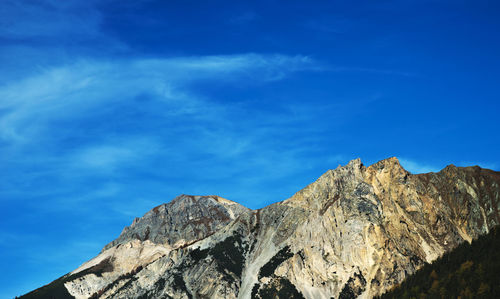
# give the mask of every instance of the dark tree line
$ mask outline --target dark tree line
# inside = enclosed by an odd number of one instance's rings
[[[380,299],[399,298],[409,299],[432,298],[500,298],[500,227],[496,226],[488,234],[481,236],[470,244],[465,242],[450,252],[445,254],[431,264],[427,264],[418,271],[409,277],[402,283],[381,296]]]

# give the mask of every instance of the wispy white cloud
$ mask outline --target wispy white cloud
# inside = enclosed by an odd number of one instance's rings
[[[153,140],[144,138],[128,138],[124,141],[116,140],[112,143],[106,144],[95,144],[84,147],[68,157],[68,163],[71,163],[75,169],[85,169],[93,171],[106,172],[108,173],[114,171],[119,167],[128,166],[140,163],[156,152],[161,149],[161,145]]]
[[[498,170],[498,166],[493,163],[473,161],[464,161],[454,162],[446,161],[441,165],[438,166],[420,162],[410,159],[400,158],[399,160],[403,167],[407,170],[413,173],[419,173],[438,172],[442,169],[447,165],[452,164],[459,167],[468,167],[477,165],[483,168],[495,170]]]
[[[5,112],[0,119],[0,138],[5,140],[28,141],[40,134],[48,122],[55,119],[62,119],[88,113],[91,108],[102,107],[145,93],[172,104],[169,111],[173,113],[197,113],[206,106],[197,96],[191,94],[184,86],[190,82],[202,80],[235,80],[243,78],[250,78],[255,81],[270,81],[279,79],[292,72],[314,68],[317,64],[310,58],[303,56],[296,56],[244,54],[240,55],[193,57],[182,57],[166,59],[140,59],[129,61],[100,62],[96,61],[81,61],[77,63],[43,70],[37,74],[18,82],[0,86],[0,108]]]
[[[419,162],[409,159],[403,158],[399,158],[399,160],[402,166],[407,170],[414,174],[423,173],[433,172],[437,172],[441,169],[438,167]]]
[[[89,167],[99,169],[106,169],[113,168],[120,164],[132,159],[137,158],[137,152],[132,151],[128,148],[123,148],[118,146],[110,145],[99,145],[99,146],[86,149],[81,153],[75,161],[80,166]]]
[[[136,181],[136,171],[155,180],[189,178],[182,192],[208,193],[208,179],[230,179],[234,181],[232,192],[239,188],[252,188],[267,180],[276,180],[311,167],[299,162],[309,144],[299,146],[294,140],[290,147],[283,149],[274,136],[280,136],[285,125],[313,117],[317,112],[300,112],[310,116],[289,119],[289,114],[278,116],[263,112],[255,113],[230,102],[222,104],[192,89],[191,83],[237,84],[241,82],[266,83],[281,79],[294,72],[318,69],[318,63],[309,57],[299,56],[243,54],[224,56],[179,57],[160,59],[135,59],[124,61],[109,61],[81,60],[77,63],[39,70],[36,74],[22,80],[0,86],[0,110],[4,111],[0,118],[0,140],[5,144],[4,153],[10,152],[9,158],[5,162],[25,170],[24,179],[33,182],[29,192],[51,199],[58,207],[69,209],[88,201],[117,198],[130,195],[130,187],[113,181],[129,177]],[[6,192],[10,195],[19,195],[14,177],[8,177],[10,187]],[[54,180],[60,183],[57,189],[35,183],[44,180]],[[168,187],[155,188],[155,193],[147,196],[155,198]],[[180,188],[170,188],[168,192],[176,194]],[[145,114],[135,118],[144,106]],[[86,184],[93,185],[87,190],[80,190]],[[225,192],[214,187],[212,193]],[[116,125],[106,126],[111,120]],[[128,125],[124,132],[119,128]],[[266,200],[263,194],[258,201]],[[269,167],[269,161],[273,161],[273,167]],[[162,202],[171,198],[161,198]],[[138,187],[143,192],[149,191]]]
[[[191,87],[197,84],[247,85],[269,83],[285,78],[293,72],[319,70],[319,63],[306,56],[243,54],[239,55],[180,57],[153,59],[110,60],[105,62],[96,60],[81,60],[75,63],[54,67],[40,68],[38,72],[22,80],[4,83],[0,88],[0,140],[6,146],[0,151],[10,154],[0,157],[1,163],[23,172],[22,179],[27,188],[20,189],[15,175],[5,177],[4,199],[37,198],[25,205],[34,206],[41,213],[60,211],[92,215],[94,219],[138,216],[153,206],[169,200],[180,193],[219,194],[256,208],[284,198],[271,194],[265,186],[272,184],[277,193],[289,195],[296,190],[296,186],[306,185],[309,180],[293,179],[325,162],[321,157],[304,162],[314,149],[311,145],[318,141],[301,135],[309,129],[298,124],[314,121],[322,112],[318,109],[304,109],[309,106],[306,102],[300,107],[286,103],[276,105],[280,112],[261,110],[257,103],[250,108],[228,100],[222,103]],[[333,155],[327,161],[333,169],[342,157]],[[291,178],[287,184],[275,184],[286,179]]]

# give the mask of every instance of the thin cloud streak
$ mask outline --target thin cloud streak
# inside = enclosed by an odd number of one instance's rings
[[[155,154],[161,149],[161,145],[152,139],[140,138],[129,138],[123,141],[115,140],[113,143],[92,145],[83,148],[74,154],[68,157],[68,163],[72,163],[75,170],[87,170],[91,171],[104,172],[108,175],[116,169],[124,165],[139,164],[150,156]]]
[[[433,172],[438,172],[440,169],[437,167],[429,165],[412,160],[404,158],[398,158],[402,166],[407,170],[414,174],[424,173]]]
[[[142,172],[147,176],[158,176],[162,180],[188,176],[194,183],[186,192],[198,183],[205,187],[196,189],[201,193],[206,193],[207,172],[212,180],[232,178],[237,186],[249,184],[257,188],[259,182],[278,179],[305,169],[298,161],[306,148],[296,145],[285,152],[275,146],[272,136],[277,134],[289,123],[297,122],[286,115],[272,117],[273,121],[263,126],[262,121],[270,115],[252,118],[239,117],[237,121],[245,123],[245,132],[235,128],[232,122],[239,115],[249,114],[237,105],[221,105],[190,89],[191,82],[233,82],[250,79],[254,84],[272,82],[293,72],[316,70],[318,63],[308,57],[298,56],[242,54],[226,56],[182,57],[163,59],[138,59],[127,61],[100,62],[83,60],[75,64],[48,69],[19,82],[0,87],[1,107],[5,112],[0,119],[0,137],[7,146],[3,151],[9,156],[8,164],[17,163],[17,169],[29,169],[23,177],[33,185],[25,196],[40,196],[64,209],[73,209],[85,202],[105,198],[110,202],[127,194],[130,187],[112,180],[134,179],[135,172]],[[166,131],[146,130],[138,135],[129,131],[120,134],[115,127],[106,128],[106,123],[121,113],[137,112],[143,106],[146,115],[138,119],[126,119],[134,127],[143,123],[149,127],[155,124],[168,127]],[[89,135],[79,122],[100,124],[103,128],[95,131],[97,135]],[[46,185],[33,183],[41,180],[58,181],[58,189],[53,189]],[[6,198],[21,196],[17,190],[10,188],[2,191]],[[60,144],[76,137],[85,139],[70,147]],[[255,168],[266,169],[269,161],[274,161],[274,167],[262,172],[255,172]],[[7,177],[9,186],[19,186],[13,177]],[[81,190],[82,186],[89,187],[98,191]],[[165,187],[156,189],[159,195]],[[34,150],[36,155],[26,159]],[[220,165],[213,172],[213,165]],[[49,149],[58,148],[57,153]],[[119,126],[128,124],[120,121]],[[311,115],[299,121],[306,121]],[[75,130],[83,132],[75,135]]]
[[[173,109],[180,113],[198,113],[197,109],[205,106],[195,97],[191,97],[184,87],[188,82],[203,80],[234,80],[241,78],[250,77],[254,80],[267,81],[279,80],[289,73],[309,69],[315,66],[315,62],[308,57],[275,55],[266,56],[253,54],[227,56],[185,57],[166,59],[141,59],[130,61],[100,62],[90,61],[81,61],[72,65],[49,69],[19,82],[0,87],[0,96],[3,100],[0,104],[0,109],[6,111],[0,119],[0,138],[11,141],[26,142],[40,133],[46,123],[54,119],[64,118],[87,112],[92,108],[118,102],[122,99],[146,93],[178,105]]]

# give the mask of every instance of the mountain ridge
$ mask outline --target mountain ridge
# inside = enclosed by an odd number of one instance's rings
[[[409,274],[465,241],[469,242],[500,223],[499,210],[500,176],[498,172],[477,167],[457,167],[450,165],[436,173],[412,174],[404,169],[397,158],[391,157],[365,167],[358,158],[345,165],[327,171],[316,180],[287,199],[256,210],[248,209],[237,203],[214,196],[200,196],[180,195],[170,202],[154,208],[125,228],[119,237],[104,247],[100,254],[71,273],[75,275],[106,261],[111,262],[113,270],[98,274],[89,273],[64,283],[64,287],[76,298],[87,298],[98,293],[101,298],[114,297],[221,298],[264,298],[275,295],[311,298],[368,298],[381,293],[401,281]]]

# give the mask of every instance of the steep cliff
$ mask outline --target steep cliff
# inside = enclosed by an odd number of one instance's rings
[[[255,211],[216,196],[179,196],[170,203],[157,207],[125,228],[120,237],[106,246],[98,256],[59,280],[70,295],[79,298],[229,298],[369,298],[383,292],[417,270],[426,262],[431,262],[464,241],[468,242],[487,232],[500,222],[500,173],[476,167],[461,168],[450,165],[438,173],[413,175],[403,169],[396,158],[389,158],[366,168],[358,158],[343,167],[328,171],[316,181],[286,200]]]

